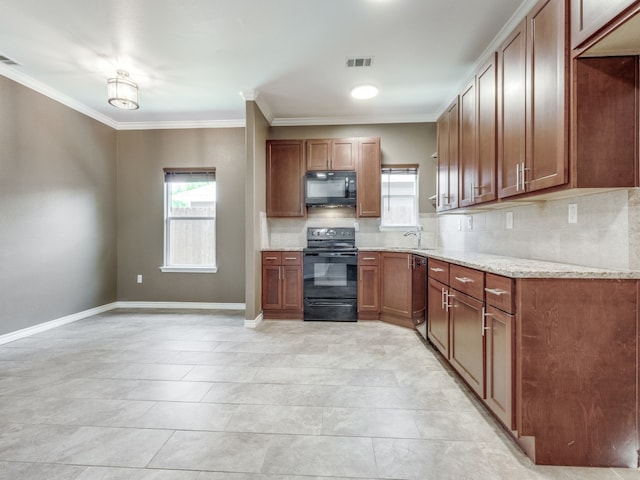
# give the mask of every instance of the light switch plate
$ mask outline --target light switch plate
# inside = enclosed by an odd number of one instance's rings
[[[569,204],[568,207],[568,223],[571,224],[577,224],[578,220],[578,205],[576,204]]]
[[[513,212],[509,211],[510,212],[506,212],[505,219],[505,228],[508,229],[513,229]]]

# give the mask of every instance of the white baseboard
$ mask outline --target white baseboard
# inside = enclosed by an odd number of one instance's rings
[[[112,310],[119,308],[162,309],[193,309],[216,310],[245,310],[245,303],[212,303],[190,302],[114,302],[109,304],[104,305],[56,319],[2,335],[0,335],[0,345],[4,344],[39,333],[70,323]],[[262,319],[260,314],[259,320],[248,321],[252,324],[255,322],[255,326],[249,326],[246,319],[244,325],[252,329],[259,324]]]
[[[263,319],[263,315],[261,312],[256,318],[252,320],[248,319],[245,319],[244,326],[247,328],[256,328],[259,326]]]
[[[45,331],[70,323],[108,311],[116,308],[116,303],[112,303],[97,307],[73,314],[53,320],[42,323],[0,336],[0,345],[7,343]]]
[[[244,310],[247,306],[243,303],[216,303],[194,302],[152,302],[118,301],[115,308],[132,308],[155,309],[201,309],[208,310],[212,309],[229,310]]]

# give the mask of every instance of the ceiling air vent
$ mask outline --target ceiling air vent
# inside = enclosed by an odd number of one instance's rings
[[[0,54],[0,63],[7,65],[19,65],[18,62],[15,61],[5,56]]]
[[[346,68],[365,67],[369,67],[372,65],[373,57],[355,57],[353,58],[347,58],[346,63]]]

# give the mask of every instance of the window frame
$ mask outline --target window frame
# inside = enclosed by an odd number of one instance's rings
[[[166,179],[171,175],[181,176],[187,178],[192,178],[195,176],[201,176],[204,181],[211,181],[217,184],[216,167],[210,167],[208,168],[164,168],[163,187],[164,204],[163,207],[163,265],[159,267],[162,272],[195,273],[216,273],[218,269],[217,260],[217,187],[216,190],[216,197],[214,200],[214,212],[212,216],[170,216],[169,200],[170,194],[170,190],[169,186],[171,182]],[[213,220],[214,235],[213,258],[213,264],[202,265],[188,264],[171,264],[170,261],[171,246],[170,229],[171,223],[176,220],[181,221],[209,221]]]
[[[379,230],[383,231],[404,230],[411,228],[421,228],[420,220],[419,189],[419,164],[385,164],[381,166],[381,186],[380,190],[381,206],[381,212]],[[415,201],[414,223],[406,224],[392,224],[384,223],[384,206],[385,198],[395,198],[411,198]],[[385,183],[383,178],[385,174],[392,174],[395,173],[415,174],[415,193],[412,195],[391,195],[385,194],[383,185]]]

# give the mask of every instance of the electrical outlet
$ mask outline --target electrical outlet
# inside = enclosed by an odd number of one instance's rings
[[[141,274],[138,274],[137,277],[137,283],[140,284],[143,282],[143,278]]]
[[[576,204],[569,204],[568,207],[568,223],[571,224],[577,224],[578,222],[578,205]]]
[[[471,216],[467,216],[467,229],[469,230],[473,230],[473,217]]]
[[[457,230],[460,231],[462,230],[462,218],[458,216],[457,219]]]
[[[509,211],[510,212],[506,212],[505,218],[506,222],[506,226],[505,224],[506,229],[513,229],[513,212]]]

